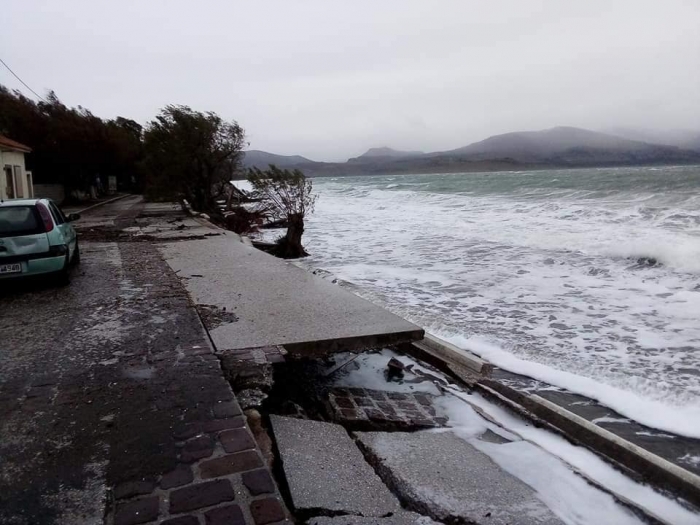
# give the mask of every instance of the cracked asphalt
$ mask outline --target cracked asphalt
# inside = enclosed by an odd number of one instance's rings
[[[109,512],[112,487],[130,480],[153,480],[176,467],[178,457],[172,430],[211,403],[232,397],[213,354],[193,358],[196,349],[209,348],[209,341],[184,289],[151,242],[109,242],[113,232],[132,225],[139,210],[139,197],[130,197],[93,210],[76,224],[80,232],[91,231],[81,243],[82,264],[74,270],[71,285],[59,288],[44,282],[0,285],[0,524],[102,523]]]

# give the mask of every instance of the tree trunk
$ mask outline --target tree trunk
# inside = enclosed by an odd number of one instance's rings
[[[286,234],[279,242],[276,252],[279,257],[286,258],[298,258],[308,256],[301,243],[301,239],[304,231],[304,219],[302,214],[295,214],[288,217],[288,226]]]

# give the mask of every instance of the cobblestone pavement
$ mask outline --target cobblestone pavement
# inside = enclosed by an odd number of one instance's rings
[[[68,287],[60,288],[41,283],[1,286],[0,297],[0,524],[116,524],[165,523],[174,525],[254,523],[258,525],[282,522],[288,517],[275,484],[254,441],[198,317],[177,277],[150,242],[100,242],[94,231],[90,242],[81,242],[82,262]],[[139,213],[138,199],[129,198],[96,209],[79,222],[97,227],[128,227]]]
[[[436,412],[432,405],[433,396],[426,394],[388,392],[359,388],[332,388],[328,394],[328,401],[334,420],[353,430],[367,428],[375,430],[384,427],[388,430],[414,430],[425,428],[446,426],[447,419],[443,417],[436,417]]]

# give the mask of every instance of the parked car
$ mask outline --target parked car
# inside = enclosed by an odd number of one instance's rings
[[[0,202],[0,280],[42,275],[55,275],[64,285],[69,282],[71,266],[80,262],[80,251],[76,232],[71,222],[80,218],[79,214],[72,214],[66,217],[57,205],[49,199],[13,199]]]

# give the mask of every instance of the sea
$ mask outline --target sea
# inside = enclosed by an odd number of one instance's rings
[[[339,177],[312,179],[318,198],[315,210],[307,222],[304,244],[311,255],[303,265],[322,269],[351,284],[355,292],[463,348],[480,355],[501,368],[592,398],[627,418],[669,433],[700,439],[700,166],[656,167]]]

